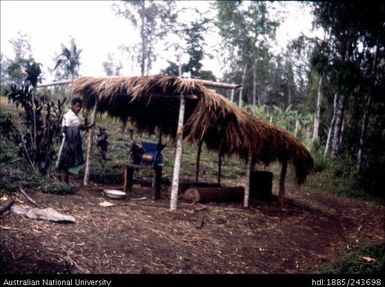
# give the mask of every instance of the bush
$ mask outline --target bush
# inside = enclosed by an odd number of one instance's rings
[[[373,195],[367,192],[363,186],[359,176],[356,171],[355,166],[353,161],[347,154],[341,155],[339,160],[333,161],[329,158],[324,159],[322,154],[318,152],[313,153],[314,163],[314,172],[308,179],[307,184],[311,187],[324,192],[339,195],[343,195],[354,198],[369,200],[378,200]]]
[[[48,193],[63,195],[68,194],[73,194],[74,192],[74,188],[67,184],[63,182],[59,181],[53,181],[43,180],[43,182],[41,182],[42,190],[43,192]]]
[[[314,163],[313,171],[317,173],[317,172],[321,172],[325,170],[326,169],[330,169],[332,164],[332,163],[331,159],[327,157],[325,158],[324,159],[323,153],[321,149],[315,149],[315,150],[312,154],[313,159]]]
[[[319,270],[321,273],[336,274],[378,274],[384,271],[385,265],[385,244],[383,243],[378,245],[366,245],[354,251],[345,253],[331,264],[322,265]]]

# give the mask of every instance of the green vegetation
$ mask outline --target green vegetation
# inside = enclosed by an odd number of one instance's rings
[[[324,265],[320,267],[318,271],[322,273],[333,274],[378,274],[385,271],[385,244],[381,244],[379,245],[365,245],[356,250],[344,253],[343,255],[338,258],[331,264]]]

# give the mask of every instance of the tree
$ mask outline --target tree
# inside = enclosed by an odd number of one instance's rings
[[[197,78],[216,81],[216,78],[211,71],[203,70],[202,69],[203,64],[201,62],[204,58],[205,54],[204,49],[204,34],[208,29],[207,24],[209,23],[209,19],[205,18],[200,18],[202,19],[195,20],[187,24],[183,23],[179,24],[182,28],[178,33],[179,33],[186,44],[185,50],[189,57],[189,61],[181,67],[182,74],[187,73],[192,78]],[[167,75],[179,75],[179,65],[171,61],[169,61],[169,66],[165,69],[160,72]],[[199,16],[201,17],[200,13]]]
[[[119,76],[122,68],[122,64],[120,60],[118,63],[116,63],[114,62],[113,57],[111,53],[108,53],[107,58],[107,60],[103,62],[103,67],[105,72],[107,76]]]
[[[375,40],[383,29],[384,17],[384,6],[380,1],[376,1],[378,6],[364,2],[354,2],[350,3],[346,2],[318,2],[315,6],[314,12],[315,16],[315,23],[330,31],[331,37],[329,42],[334,69],[336,77],[336,85],[338,96],[335,125],[333,138],[332,155],[335,160],[338,156],[341,149],[341,132],[345,117],[345,113],[349,98],[354,95],[361,83],[358,81],[361,77],[358,63],[359,45],[373,47],[376,42]]]
[[[326,43],[330,52],[328,59],[329,63],[328,84],[335,92],[335,103],[334,115],[335,123],[333,133],[332,157],[335,161],[339,160],[342,153],[349,156],[351,160],[356,160],[356,167],[360,182],[364,184],[369,192],[374,193],[383,187],[385,174],[385,154],[383,148],[385,144],[385,133],[381,132],[384,128],[385,101],[383,94],[385,87],[385,35],[384,31],[385,15],[385,6],[382,1],[366,2],[317,2],[314,9],[315,23],[330,32],[330,40]],[[331,105],[329,100],[329,111]]]
[[[14,125],[11,115],[7,116],[5,120],[0,123],[0,127],[3,135],[13,142],[19,150],[19,155],[24,156],[29,162],[35,173],[41,175],[45,175],[48,171],[54,155],[53,144],[58,137],[61,131],[61,122],[65,100],[56,102],[50,101],[45,94],[37,94],[36,88],[41,79],[41,64],[31,61],[23,68],[22,85],[12,84],[5,89],[5,94],[19,110],[18,116],[22,118],[21,125]]]
[[[6,72],[8,63],[9,60],[1,53],[0,56],[0,74],[1,92],[1,96],[2,94],[3,88],[7,80]]]
[[[249,83],[255,82],[249,78],[254,75],[257,79],[256,86],[262,87],[266,87],[265,94],[267,91],[266,82],[258,78],[259,74],[258,67],[259,64],[265,65],[271,58],[269,51],[269,43],[275,36],[275,31],[279,24],[277,21],[270,19],[267,8],[268,4],[264,2],[232,1],[216,1],[215,4],[218,11],[218,19],[217,23],[222,39],[223,50],[225,54],[223,58],[230,67],[230,72],[226,76],[227,80],[233,82],[239,82],[244,78],[244,91],[243,95],[249,95],[247,102],[253,102],[250,98],[252,87]],[[253,68],[257,69],[256,73],[248,72]],[[239,99],[240,104],[244,99]],[[257,61],[257,65],[253,64]]]
[[[18,36],[16,38],[9,41],[12,45],[15,56],[14,59],[9,60],[5,60],[6,67],[5,70],[5,83],[15,83],[21,86],[22,80],[22,74],[23,67],[27,65],[30,61],[34,61],[33,60],[31,49],[31,46],[29,42],[29,37],[25,34],[18,32]]]
[[[328,59],[327,46],[325,41],[321,41],[323,42],[318,43],[314,46],[312,54],[310,60],[311,71],[315,73],[319,77],[316,77],[317,87],[317,95],[315,111],[314,123],[312,139],[312,149],[317,141],[319,143],[319,136],[321,116],[321,104],[323,97],[323,86],[324,78],[327,74],[328,64],[329,64]],[[331,125],[330,128],[334,127],[334,120]],[[330,143],[330,137],[329,140]]]
[[[60,54],[56,57],[56,63],[54,69],[59,71],[57,75],[58,79],[66,79],[70,78],[72,80],[79,76],[79,68],[81,64],[80,61],[80,55],[83,49],[78,49],[74,38],[70,38],[70,45],[68,49],[63,43],[61,46],[62,50]]]
[[[141,69],[141,75],[147,75],[151,70],[153,61],[156,59],[155,44],[160,40],[171,30],[172,25],[175,21],[177,16],[174,11],[175,9],[174,1],[166,1],[164,2],[147,0],[141,0],[139,1],[124,1],[122,5],[115,5],[113,6],[116,11],[117,15],[122,16],[130,20],[133,25],[140,30],[140,42],[137,47],[138,55],[137,59]]]

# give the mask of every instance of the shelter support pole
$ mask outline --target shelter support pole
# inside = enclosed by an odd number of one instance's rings
[[[249,155],[247,163],[246,180],[246,184],[244,194],[244,201],[243,206],[244,208],[248,208],[249,207],[249,203],[250,185],[250,175],[253,168],[253,164],[251,155]]]
[[[281,209],[283,208],[285,189],[285,181],[287,169],[287,161],[283,161],[285,162],[282,162],[282,166],[281,171],[279,183],[279,201],[280,207]]]
[[[196,169],[196,173],[195,182],[198,182],[199,178],[200,161],[201,150],[203,142],[203,140],[200,140],[198,146],[197,156]]]
[[[92,122],[93,126],[92,127],[89,131],[88,138],[87,150],[86,161],[85,171],[83,184],[86,186],[89,184],[90,170],[91,159],[93,146],[93,138],[97,112],[98,102],[96,98],[95,99],[95,103],[92,116]]]
[[[219,155],[218,160],[218,177],[217,181],[218,185],[220,185],[221,179],[222,162],[222,157],[221,153],[217,154]]]
[[[234,95],[235,89],[231,89],[231,99],[230,97],[232,103],[233,101],[234,103]]]
[[[170,211],[175,211],[177,208],[177,201],[179,185],[179,180],[181,160],[182,156],[183,143],[183,128],[184,124],[185,104],[185,98],[183,94],[182,94],[180,98],[180,104],[178,124],[176,137],[177,139],[176,149],[176,153],[173,172],[173,177],[171,194],[170,205]]]
[[[243,88],[240,88],[239,93],[239,100],[238,105],[240,109],[242,106],[242,102],[243,92]]]

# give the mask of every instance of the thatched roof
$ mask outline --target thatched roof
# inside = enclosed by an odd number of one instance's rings
[[[98,101],[98,111],[120,119],[124,122],[132,121],[139,130],[152,133],[156,127],[162,128],[162,132],[175,139],[179,112],[180,97],[183,93],[186,97],[184,139],[194,143],[203,140],[210,150],[218,151],[223,155],[238,155],[242,160],[247,161],[251,150],[253,161],[269,164],[277,160],[281,162],[288,161],[295,166],[297,182],[302,184],[312,166],[312,159],[310,154],[302,144],[287,132],[244,111],[222,96],[193,80],[181,79],[177,77],[157,75],[157,76],[102,78],[83,77],[74,81],[71,92],[82,96],[87,109],[94,107],[96,97]]]

